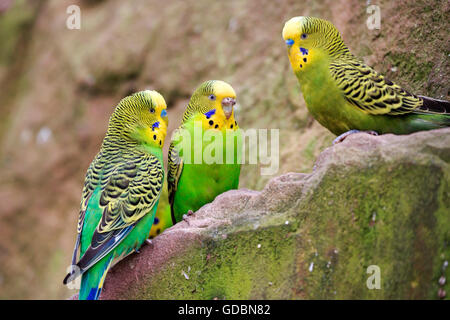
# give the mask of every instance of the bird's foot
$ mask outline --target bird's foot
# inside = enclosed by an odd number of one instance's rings
[[[186,215],[185,213],[183,216],[183,221],[185,221],[189,226],[190,224],[188,220],[188,218],[194,215],[194,212],[191,210],[189,210]]]
[[[336,138],[334,139],[332,144],[335,145],[335,144],[343,142],[349,135],[356,133],[363,132],[371,135],[378,136],[378,133],[374,131],[371,130],[367,131],[362,131],[354,129],[355,130],[350,130],[340,135]]]
[[[149,245],[152,249],[154,245],[152,240],[150,239],[146,239],[145,241],[147,244],[148,245]]]
[[[140,252],[141,251],[137,248],[134,249],[135,253],[139,254]]]

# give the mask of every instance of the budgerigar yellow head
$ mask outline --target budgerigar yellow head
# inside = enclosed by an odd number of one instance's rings
[[[308,69],[317,59],[319,59],[324,56],[331,58],[350,53],[345,45],[339,32],[331,22],[319,18],[299,16],[292,18],[285,23],[282,33],[282,36],[287,46],[290,61],[295,73]]]
[[[161,148],[164,144],[168,126],[167,107],[165,100],[157,91],[145,90],[129,96],[121,100],[110,119],[108,131],[108,136],[119,138],[129,141]]]
[[[236,94],[233,88],[226,82],[218,80],[209,80],[201,84],[195,91],[190,99],[189,104],[183,117],[183,122],[188,121],[193,115],[200,114],[204,114],[206,118],[205,126],[214,129],[221,129],[225,127],[233,129],[236,125],[234,118],[234,107],[236,103]]]

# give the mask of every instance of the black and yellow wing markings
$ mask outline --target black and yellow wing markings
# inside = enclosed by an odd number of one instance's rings
[[[75,265],[76,263],[78,251],[81,239],[81,234],[83,227],[86,213],[89,201],[96,187],[99,183],[100,179],[100,173],[103,168],[104,164],[102,160],[102,155],[100,151],[91,163],[86,173],[81,202],[80,209],[77,226],[77,236],[72,258],[72,265]]]
[[[183,168],[183,161],[178,152],[173,142],[172,141],[169,147],[168,158],[168,172],[167,177],[168,187],[169,203],[171,208],[171,212],[172,222],[174,225],[177,222],[175,218],[173,207],[174,199],[178,184]]]
[[[64,280],[64,283],[70,282],[77,276],[81,274],[87,270],[113,250],[131,231],[139,220],[151,210],[159,198],[161,191],[164,176],[162,164],[156,157],[149,155],[144,159],[140,158],[117,164],[112,170],[108,178],[102,181],[101,192],[98,205],[103,211],[102,217],[93,234],[90,246],[81,258],[76,264],[79,269],[77,274],[69,273]]]
[[[426,97],[413,95],[363,63],[355,60],[345,60],[330,63],[330,72],[338,87],[348,102],[366,113],[374,115],[402,115],[410,113],[425,114],[446,114],[450,113],[449,102]]]

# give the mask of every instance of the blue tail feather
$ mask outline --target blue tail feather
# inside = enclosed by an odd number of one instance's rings
[[[80,292],[79,293],[79,300],[98,300],[99,297],[102,290],[104,280],[111,264],[113,256],[114,255],[110,254],[102,259],[82,275]]]

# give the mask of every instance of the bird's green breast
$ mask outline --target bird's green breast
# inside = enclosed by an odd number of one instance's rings
[[[229,190],[238,188],[240,169],[240,165],[185,165],[181,176],[178,185],[174,200],[173,208],[176,221],[180,221],[183,215],[190,210],[194,212],[204,205],[213,201],[217,195]]]
[[[207,203],[212,202],[216,196],[228,190],[237,189],[239,184],[240,166],[240,154],[242,146],[242,138],[240,128],[231,132],[229,136],[225,136],[225,130],[206,130],[202,132],[202,137],[194,133],[194,123],[186,123],[184,127],[192,138],[190,147],[191,151],[190,162],[183,157],[183,169],[179,179],[176,192],[174,198],[173,207],[175,218],[177,222],[181,220],[183,215],[190,210],[195,211]],[[222,141],[210,140],[204,135],[208,132],[218,134],[216,139],[224,138]],[[203,160],[199,163],[195,163],[195,159],[200,159],[200,153]],[[221,161],[211,163],[212,158]],[[221,150],[223,156],[216,157]],[[206,158],[210,156],[210,161]],[[175,147],[179,149],[180,145]]]
[[[313,65],[309,66],[303,71],[297,72],[296,75],[300,83],[302,92],[309,111],[317,121],[335,134],[339,134],[347,131],[351,129],[351,118],[357,118],[359,112],[347,103],[340,90],[336,85],[329,71],[329,60],[324,57],[316,57]]]

